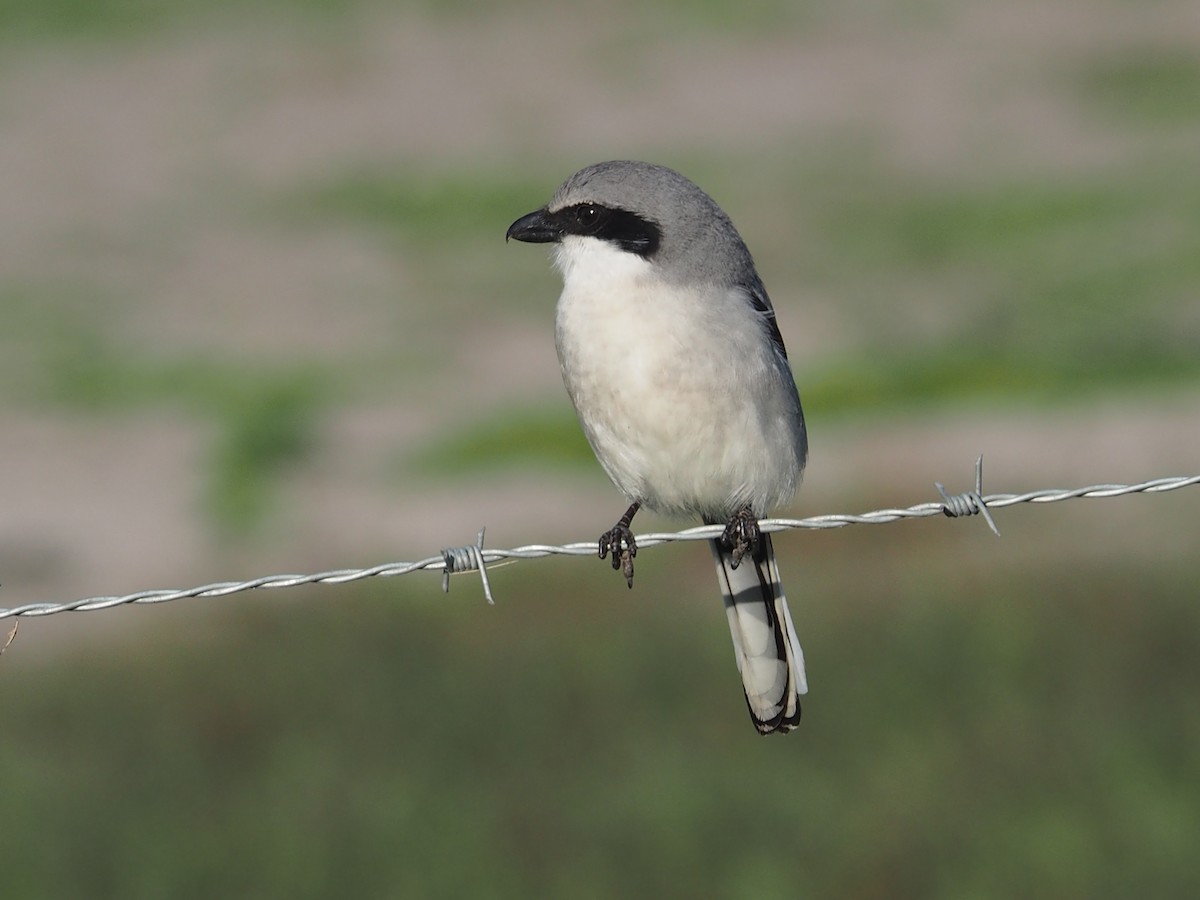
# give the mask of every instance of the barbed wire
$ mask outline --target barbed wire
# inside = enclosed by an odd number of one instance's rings
[[[33,603],[0,610],[0,618],[47,616],[63,612],[103,610],[125,605],[155,604],[184,599],[221,597],[256,589],[280,589],[312,584],[339,585],[371,578],[393,577],[428,570],[443,571],[443,590],[449,589],[449,576],[454,573],[480,571],[488,603],[493,602],[486,566],[491,563],[539,558],[555,555],[597,556],[597,542],[593,540],[560,545],[532,544],[510,549],[484,549],[482,528],[474,545],[445,549],[440,554],[412,562],[394,562],[363,568],[333,570],[311,574],[280,574],[239,581],[218,582],[185,589],[148,590],[117,596],[95,596],[62,603]],[[760,520],[760,529],[766,533],[795,529],[827,529],[870,524],[885,524],[905,519],[942,515],[952,517],[982,514],[994,532],[998,533],[988,510],[1028,503],[1040,504],[1079,499],[1100,499],[1127,495],[1164,493],[1200,484],[1200,475],[1162,477],[1134,484],[1098,484],[1070,489],[1041,489],[1019,494],[1005,493],[982,496],[982,457],[977,461],[975,490],[948,497],[941,484],[935,484],[943,500],[921,503],[904,508],[881,509],[859,514],[827,514],[798,519],[778,518]],[[635,536],[639,550],[678,541],[710,540],[722,536],[724,525],[696,526],[676,532],[653,532]]]

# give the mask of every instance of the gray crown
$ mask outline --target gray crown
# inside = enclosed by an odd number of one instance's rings
[[[763,290],[750,254],[732,221],[708,194],[686,177],[667,167],[638,161],[608,161],[590,165],[578,171],[558,188],[547,208],[551,213],[580,204],[591,203],[632,213],[657,225],[661,232],[661,244],[654,258],[662,276],[671,280],[703,281],[743,286],[758,294]]]

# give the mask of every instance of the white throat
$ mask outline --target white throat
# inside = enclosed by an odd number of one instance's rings
[[[597,237],[565,236],[554,248],[553,257],[555,267],[561,272],[565,288],[569,290],[578,285],[585,284],[591,289],[610,291],[632,285],[652,275],[652,263]]]

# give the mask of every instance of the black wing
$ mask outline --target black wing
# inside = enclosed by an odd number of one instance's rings
[[[764,319],[771,341],[783,358],[787,360],[787,351],[777,323],[775,312],[764,287],[761,282],[742,286],[753,307]]]

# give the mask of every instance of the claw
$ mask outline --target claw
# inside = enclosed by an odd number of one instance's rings
[[[731,517],[721,538],[722,543],[731,551],[731,567],[736,569],[748,550],[753,555],[757,553],[761,537],[758,521],[749,506],[745,507]]]
[[[612,569],[621,571],[626,580],[628,587],[632,588],[634,572],[633,560],[637,552],[636,540],[630,526],[634,516],[640,507],[640,503],[634,502],[613,528],[600,536],[598,546],[599,556],[602,560],[612,551]]]
[[[633,561],[637,551],[636,541],[632,531],[627,524],[619,523],[609,531],[604,533],[599,540],[599,556],[602,560],[612,551],[612,569],[621,571],[625,578],[629,587],[632,588],[634,570]]]

